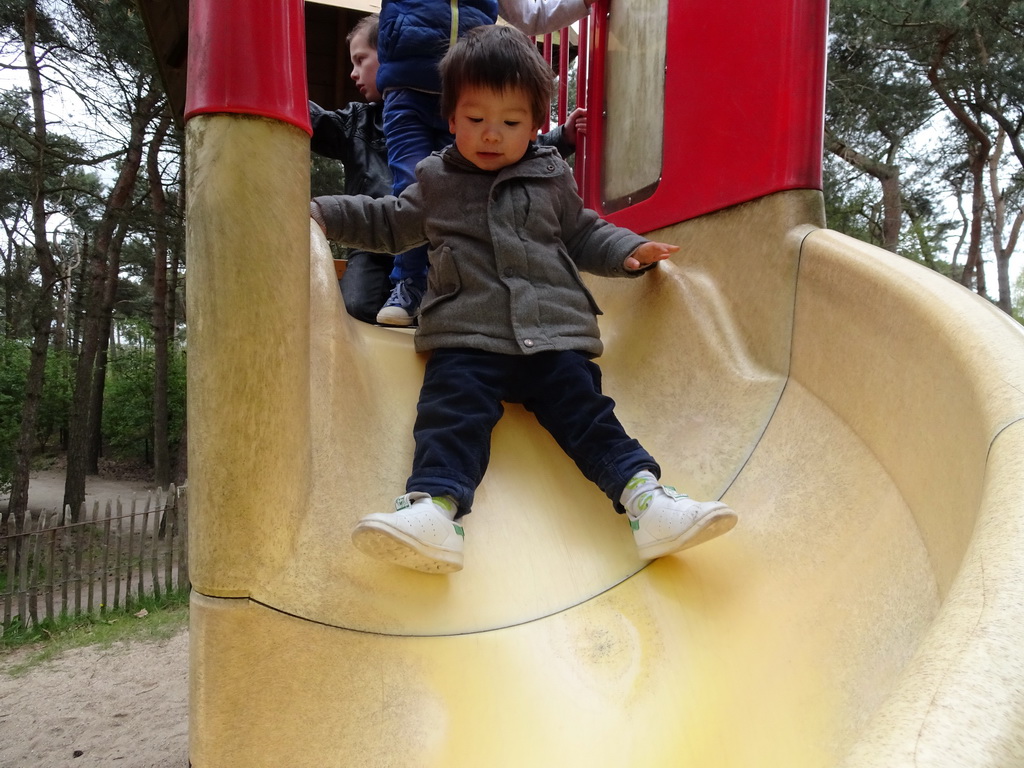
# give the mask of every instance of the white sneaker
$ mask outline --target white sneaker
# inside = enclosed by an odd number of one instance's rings
[[[644,559],[654,559],[698,545],[725,533],[734,527],[738,519],[736,513],[722,502],[698,502],[668,486],[658,484],[652,475],[642,473],[631,480],[623,494],[622,502],[626,507],[639,556]]]
[[[352,533],[353,545],[362,552],[372,557],[404,567],[428,573],[448,573],[462,570],[464,531],[462,526],[451,519],[455,512],[454,508],[448,509],[425,492],[412,492],[396,498],[394,512],[368,514],[358,522]]]

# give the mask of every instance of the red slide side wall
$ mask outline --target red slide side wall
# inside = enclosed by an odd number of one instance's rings
[[[586,203],[619,225],[645,232],[786,189],[821,189],[821,177],[828,0],[738,0],[725,4],[671,0],[668,11],[663,176],[653,196],[611,214],[604,211],[599,189],[600,167],[587,168]],[[599,2],[595,18],[595,60],[589,100],[592,115],[604,101],[603,53],[608,37],[605,2]],[[593,132],[598,135],[603,128],[592,116]],[[588,157],[588,161],[600,166],[600,157]]]

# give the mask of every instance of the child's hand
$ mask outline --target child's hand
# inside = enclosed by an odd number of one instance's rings
[[[310,215],[313,220],[320,228],[326,236],[326,223],[321,209],[318,203],[311,201],[310,204]]]
[[[579,136],[586,133],[587,114],[585,108],[578,107],[570,113],[564,125],[564,136],[566,141],[574,147],[578,145]]]
[[[672,254],[680,250],[678,246],[664,243],[648,242],[639,247],[623,261],[623,265],[626,270],[635,271],[658,261],[666,259]]]

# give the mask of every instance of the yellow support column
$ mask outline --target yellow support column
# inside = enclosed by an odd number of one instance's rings
[[[221,707],[211,704],[212,685],[220,681],[217,693],[231,692],[244,676],[223,682],[245,639],[244,610],[265,597],[269,585],[295,557],[296,536],[308,508],[310,492],[309,155],[302,0],[191,0],[189,7],[189,77],[186,104],[186,164],[189,352],[188,383],[191,614],[190,619],[190,764],[196,766],[226,766],[218,747],[245,717],[246,700]],[[227,642],[212,640],[210,626],[226,628]]]
[[[189,362],[189,420],[190,576],[195,590],[214,597],[248,597],[289,557],[299,519],[308,501],[310,453],[309,432],[309,318],[308,136],[297,127],[272,119],[221,114],[192,117],[186,129]]]

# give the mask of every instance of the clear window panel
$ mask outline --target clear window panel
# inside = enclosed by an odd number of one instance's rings
[[[662,173],[666,35],[668,0],[614,0],[610,18],[606,64],[606,106],[602,190],[603,203],[607,210],[618,210],[648,197],[654,192]]]

